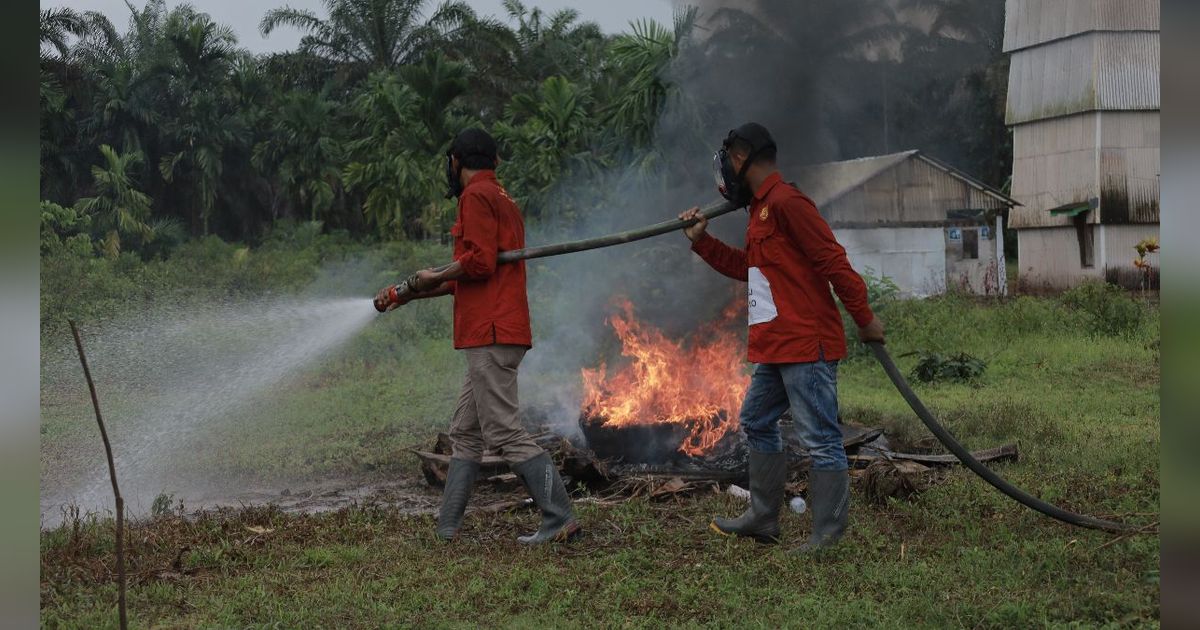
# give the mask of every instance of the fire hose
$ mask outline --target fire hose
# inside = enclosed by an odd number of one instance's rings
[[[1119,532],[1137,531],[1135,526],[1079,514],[1048,503],[1015,486],[980,462],[938,422],[908,384],[881,342],[869,342],[869,347],[892,383],[929,431],[966,467],[1005,495],[1027,507],[1057,520],[1080,527]],[[679,219],[659,223],[639,229],[593,238],[502,252],[498,253],[498,263],[508,263],[523,260],[567,254],[628,243],[689,227],[696,223],[698,219],[684,220]],[[700,214],[709,220],[737,209],[730,202],[724,201],[703,207]],[[392,287],[389,297],[395,303],[410,291],[408,284],[411,280]],[[376,302],[376,309],[386,311],[389,305]]]

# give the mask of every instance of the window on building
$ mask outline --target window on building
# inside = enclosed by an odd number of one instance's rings
[[[962,229],[962,259],[979,259],[979,233],[978,229]]]

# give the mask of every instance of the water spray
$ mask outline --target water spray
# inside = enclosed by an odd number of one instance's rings
[[[937,421],[904,379],[882,343],[872,341],[869,345],[874,356],[898,391],[929,430],[963,465],[1009,497],[1027,507],[1057,520],[1080,527],[1125,533],[1139,531],[1135,526],[1075,513],[1041,500],[1015,486],[980,462]],[[642,228],[595,238],[502,252],[498,256],[498,263],[507,263],[536,258],[554,256],[629,243],[685,228],[695,224],[699,219],[683,220],[676,219],[655,224]],[[384,301],[377,300],[373,303],[378,311],[385,312],[394,304],[400,303],[411,290],[411,278],[389,288]],[[700,214],[708,220],[738,209],[726,200],[703,207]]]

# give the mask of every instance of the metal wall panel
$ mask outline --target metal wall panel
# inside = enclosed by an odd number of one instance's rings
[[[1102,277],[1102,268],[1098,263],[1094,268],[1084,269],[1080,263],[1078,236],[1074,227],[1054,227],[1021,230],[1018,242],[1018,283],[1021,291],[1061,290],[1074,286],[1087,279],[1098,279]],[[1102,239],[1097,233],[1097,249]],[[1096,226],[1097,231],[1102,226]]]
[[[1087,113],[1019,125],[1013,128],[1013,161],[1012,196],[1023,205],[1013,208],[1009,216],[1009,227],[1020,228],[1070,225],[1070,219],[1050,215],[1048,209],[1072,203],[1083,202],[1097,196],[1097,153],[1099,113]]]
[[[1011,57],[1006,122],[1010,125],[1095,110],[1151,110],[1160,108],[1160,42],[1158,33],[1136,32],[1105,32],[1087,34],[1016,52]]]
[[[1096,91],[1099,108],[1107,110],[1146,110],[1159,109],[1161,105],[1160,72],[1160,34],[1156,32],[1137,32],[1133,33],[1106,33],[1096,35],[1097,53]]]
[[[1004,52],[1012,52],[1090,31],[1121,31],[1158,30],[1160,26],[1160,11],[1159,0],[1007,0],[1005,22]]]
[[[1137,255],[1134,248],[1142,239],[1160,236],[1159,225],[1105,225],[1103,229],[1102,249],[1105,278],[1128,288],[1137,288],[1143,279],[1133,262]],[[1155,268],[1160,267],[1161,261],[1157,253],[1146,256]]]
[[[1070,219],[1050,215],[1048,209],[1098,198],[1102,207],[1088,216],[1089,222],[1122,223],[1156,223],[1159,219],[1159,112],[1092,112],[1020,125],[1014,128],[1012,196],[1024,205],[1011,210],[1009,226],[1018,228],[1070,225]]]

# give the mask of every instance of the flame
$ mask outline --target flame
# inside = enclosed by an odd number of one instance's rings
[[[712,449],[724,436],[737,428],[736,415],[748,386],[745,358],[745,344],[729,324],[745,311],[736,301],[725,309],[721,319],[696,331],[689,340],[671,340],[659,330],[635,319],[632,304],[626,299],[620,299],[617,305],[620,312],[608,320],[622,344],[622,355],[630,359],[629,364],[609,375],[603,362],[597,369],[582,369],[584,415],[608,426],[666,423],[685,424],[690,431],[678,449],[688,456],[700,455]]]

